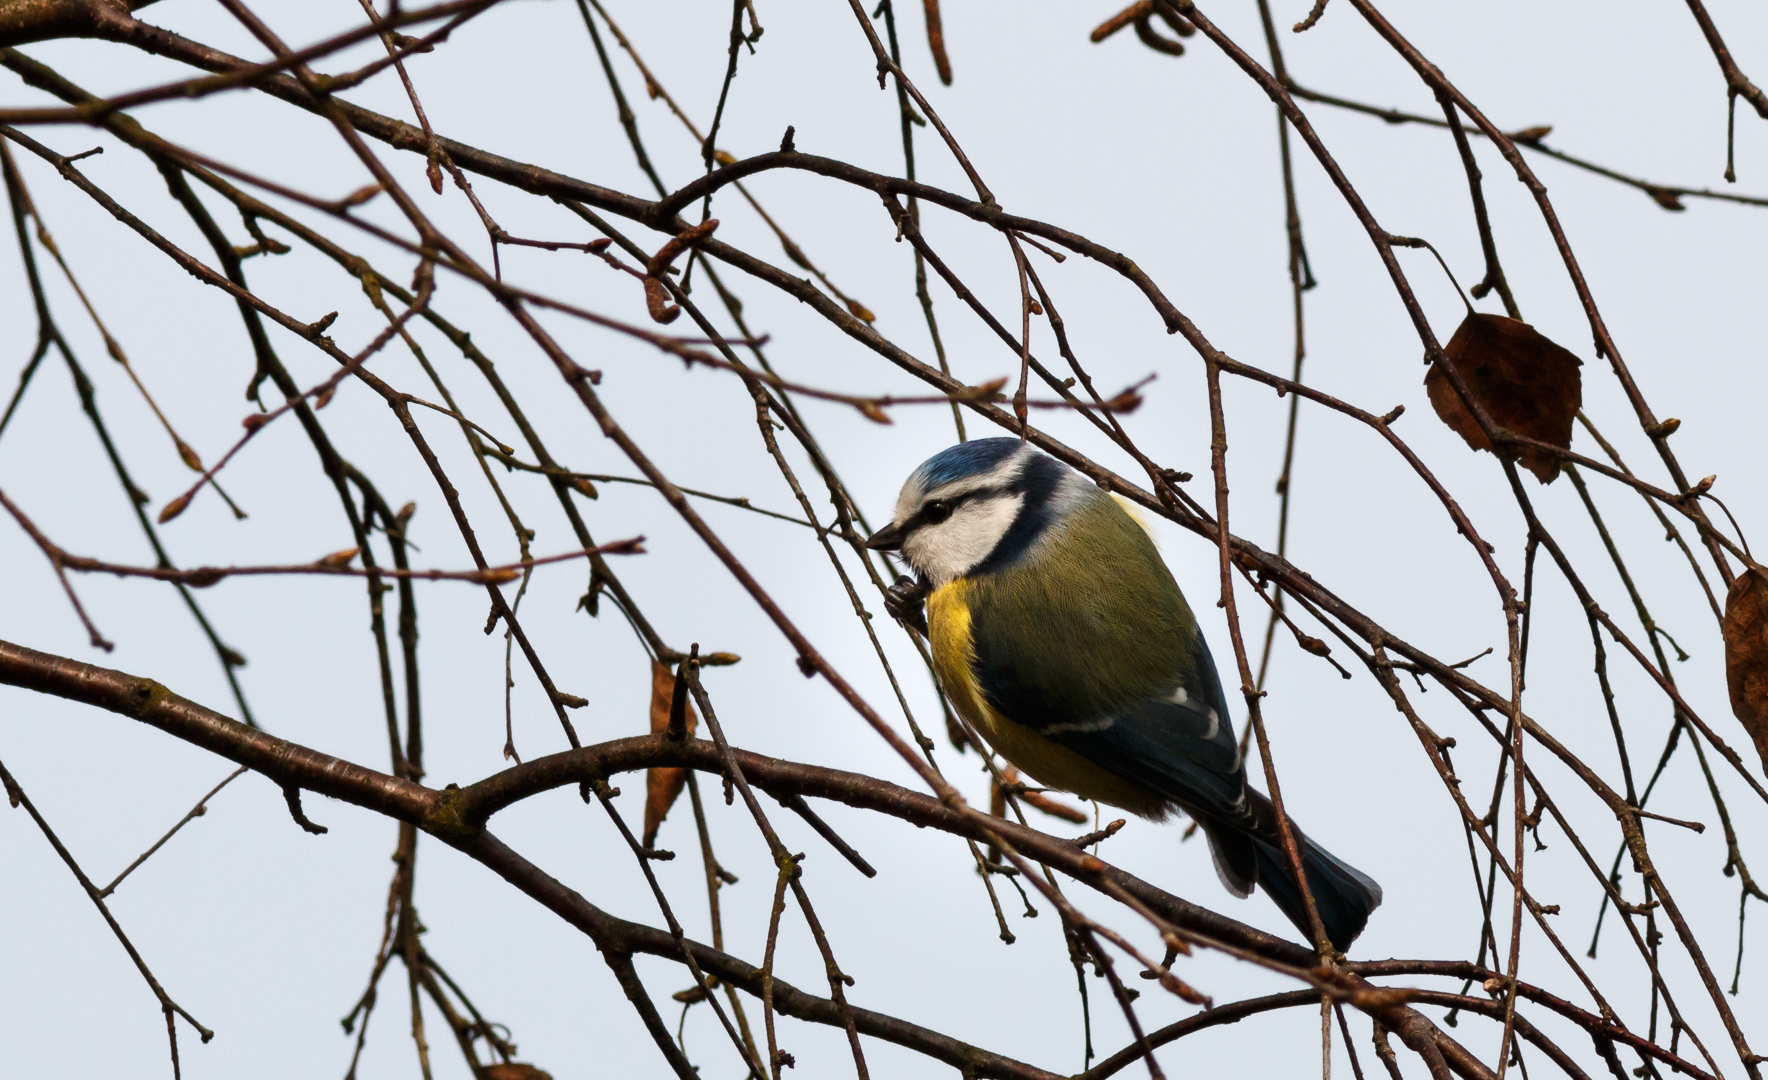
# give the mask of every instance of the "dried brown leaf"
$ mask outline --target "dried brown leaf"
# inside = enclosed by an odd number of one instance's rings
[[[685,786],[686,774],[684,769],[676,767],[654,767],[647,771],[646,784],[647,791],[642,842],[647,849],[654,845],[660,826]],[[654,735],[667,730],[672,705],[675,682],[674,672],[666,665],[652,661],[653,690],[650,709],[650,730]],[[690,736],[696,731],[698,720],[697,713],[691,700],[685,704],[686,726]]]
[[[1722,627],[1729,693],[1734,713],[1750,734],[1762,759],[1764,772],[1768,774],[1768,572],[1753,567],[1737,577],[1728,593]]]
[[[1525,323],[1499,315],[1474,312],[1465,318],[1443,350],[1494,423],[1514,433],[1569,449],[1574,418],[1581,404],[1581,360]],[[1475,450],[1493,451],[1492,444],[1458,396],[1446,373],[1433,364],[1425,379],[1428,396],[1439,417]],[[1559,457],[1533,447],[1506,447],[1501,456],[1519,461],[1543,483],[1551,483],[1561,471]]]

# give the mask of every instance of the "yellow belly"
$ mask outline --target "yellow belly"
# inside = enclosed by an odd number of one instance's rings
[[[1083,798],[1107,803],[1146,817],[1160,818],[1167,812],[1166,800],[1101,768],[1075,752],[1000,714],[988,704],[974,675],[974,648],[971,613],[966,597],[973,584],[962,577],[937,588],[927,600],[926,608],[935,670],[952,705],[1002,757],[1042,785],[1069,791]]]

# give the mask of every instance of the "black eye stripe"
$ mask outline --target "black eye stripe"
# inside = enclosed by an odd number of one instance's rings
[[[1007,487],[991,486],[971,490],[948,498],[930,500],[922,506],[917,516],[922,524],[937,524],[947,520],[962,504],[1009,492]],[[937,516],[928,512],[936,507],[942,507],[944,511]]]

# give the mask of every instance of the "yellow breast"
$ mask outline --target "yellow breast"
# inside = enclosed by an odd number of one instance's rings
[[[1104,802],[1149,817],[1165,816],[1165,800],[1099,767],[1073,751],[1004,716],[989,705],[976,678],[972,612],[967,596],[976,585],[968,579],[958,578],[938,588],[927,598],[926,609],[935,671],[952,706],[1009,762],[1042,785],[1068,790],[1081,797]]]
[[[970,608],[965,598],[971,583],[961,577],[939,587],[927,598],[926,607],[934,667],[948,698],[959,713],[986,734],[993,725],[993,712],[984,701],[973,672],[974,654]]]

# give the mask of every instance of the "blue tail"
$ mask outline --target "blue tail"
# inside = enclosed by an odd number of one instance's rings
[[[1310,891],[1330,942],[1342,953],[1363,930],[1371,913],[1382,901],[1382,890],[1375,881],[1327,852],[1297,831],[1296,838],[1301,848],[1301,860]],[[1258,883],[1304,935],[1312,936],[1304,898],[1292,876],[1283,849],[1254,836],[1253,841],[1258,869]]]

